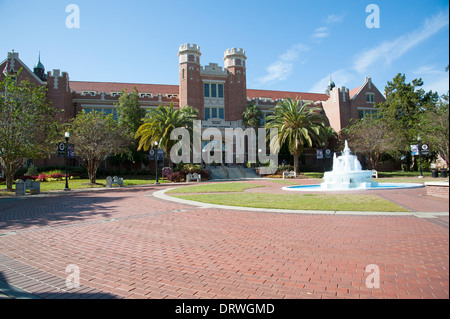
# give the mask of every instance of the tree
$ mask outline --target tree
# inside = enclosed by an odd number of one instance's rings
[[[122,163],[128,160],[131,160],[140,162],[144,161],[146,154],[141,151],[137,151],[138,145],[137,141],[133,139],[134,136],[137,130],[142,123],[142,119],[146,113],[141,107],[139,100],[139,92],[135,87],[131,93],[127,93],[127,89],[122,90],[121,95],[115,105],[117,111],[118,125],[128,133],[132,141],[129,146],[130,152],[127,152],[126,155],[118,155],[110,158],[111,163]]]
[[[139,143],[138,150],[142,149],[146,152],[150,147],[154,147],[158,142],[158,147],[168,154],[177,141],[170,139],[170,135],[173,129],[183,127],[187,129],[192,137],[193,124],[193,120],[198,118],[198,110],[190,106],[186,106],[182,108],[175,109],[172,102],[169,106],[160,106],[156,109],[148,111],[144,119],[144,123],[138,129],[135,135],[135,139],[139,139]]]
[[[106,157],[111,154],[125,153],[129,152],[129,146],[132,141],[127,130],[119,126],[111,114],[107,115],[95,111],[90,113],[81,112],[72,120],[67,129],[71,134],[71,139],[75,146],[76,155],[80,158],[82,164],[87,170],[89,178],[91,184],[95,184],[97,168]]]
[[[283,143],[288,143],[289,151],[294,158],[294,170],[299,173],[299,166],[298,162],[299,156],[303,153],[305,146],[310,147],[314,145],[320,145],[322,140],[321,133],[324,127],[324,117],[318,108],[314,108],[308,107],[309,102],[304,103],[299,100],[293,100],[288,98],[282,102],[279,102],[273,111],[273,114],[267,117],[268,121],[266,125],[267,130],[273,128],[278,129],[278,139],[280,147]],[[272,139],[271,146],[275,146]]]
[[[341,133],[349,142],[353,148],[366,155],[368,161],[372,168],[378,170],[381,156],[386,153],[393,152],[397,149],[397,142],[398,140],[385,121],[381,119],[376,115],[370,115],[372,116],[367,116],[353,123],[348,127],[343,129]]]
[[[30,158],[41,158],[47,156],[56,146],[58,127],[56,120],[54,119],[55,111],[51,106],[46,96],[46,90],[45,86],[38,87],[24,80],[17,83],[16,80],[19,76],[20,70],[15,77],[8,75],[0,82],[0,87],[6,89],[0,97],[0,162],[6,176],[6,182],[7,190],[12,191],[13,180],[15,172],[22,166],[25,159]]]
[[[449,133],[449,109],[448,94],[442,96],[442,100],[438,103],[436,107],[428,110],[422,115],[421,122],[421,133],[424,141],[430,145],[430,149],[436,151],[446,163],[448,168],[449,160],[449,142],[450,138]]]
[[[256,128],[260,127],[263,114],[259,107],[252,103],[247,105],[242,114],[243,124],[252,128]]]
[[[397,138],[396,142],[398,151],[406,155],[408,168],[411,163],[410,144],[417,143],[417,137],[421,131],[420,125],[422,115],[435,107],[439,99],[439,95],[435,92],[430,91],[426,92],[421,88],[424,82],[420,79],[415,79],[410,83],[406,83],[406,75],[398,73],[393,80],[388,82],[385,88],[386,101],[376,105],[379,109],[378,113],[383,120],[388,126],[389,130],[392,131]]]
[[[426,92],[422,89],[423,83],[421,79],[415,79],[410,83],[406,83],[406,75],[398,73],[394,78],[392,82],[388,82],[385,88],[386,101],[376,105],[379,109],[379,113],[392,131],[396,132],[396,135],[400,137],[398,145],[403,151],[408,151],[410,142],[416,141],[417,135],[419,131],[420,117],[426,110],[434,108],[439,99],[438,94],[432,91]]]
[[[118,124],[123,127],[129,131],[132,137],[142,123],[142,119],[145,114],[139,103],[139,91],[135,88],[131,93],[127,93],[126,89],[122,90],[122,93],[118,100],[118,103],[115,104],[118,116]]]

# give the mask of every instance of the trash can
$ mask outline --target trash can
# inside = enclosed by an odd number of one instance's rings
[[[447,169],[440,169],[440,177],[442,178],[446,178],[447,176]]]
[[[433,168],[434,169],[431,169],[433,179],[434,178],[438,178],[438,170],[437,168]]]

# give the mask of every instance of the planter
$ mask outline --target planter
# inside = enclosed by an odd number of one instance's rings
[[[440,177],[443,178],[447,178],[447,169],[440,169]]]
[[[438,176],[438,170],[437,168],[433,168],[432,170],[431,168],[432,176],[433,178],[437,178]]]

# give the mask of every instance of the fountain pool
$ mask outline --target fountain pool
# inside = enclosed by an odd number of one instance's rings
[[[325,172],[324,177],[324,182],[317,185],[309,185],[289,186],[283,187],[284,190],[295,191],[332,191],[365,190],[402,189],[424,187],[424,184],[412,183],[380,183],[372,181],[372,170],[362,170],[360,162],[355,155],[351,154],[347,141],[345,141],[345,146],[341,156],[338,157],[334,154],[332,171]]]

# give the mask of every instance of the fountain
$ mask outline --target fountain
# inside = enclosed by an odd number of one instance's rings
[[[411,183],[380,183],[372,181],[372,176],[373,172],[370,170],[363,170],[359,161],[356,156],[352,154],[348,146],[348,142],[345,140],[345,146],[341,156],[336,156],[336,153],[334,154],[332,171],[326,172],[324,174],[324,182],[319,185],[309,185],[289,186],[283,187],[284,190],[297,191],[339,191],[362,190],[396,189],[423,187],[425,186],[423,184]]]
[[[337,157],[335,152],[333,160],[333,169],[329,172],[325,172],[324,177],[324,182],[320,184],[322,189],[338,189],[361,188],[365,189],[378,186],[378,183],[372,181],[372,170],[362,170],[360,163],[356,156],[351,154],[347,141],[345,141],[345,146],[341,156]]]

